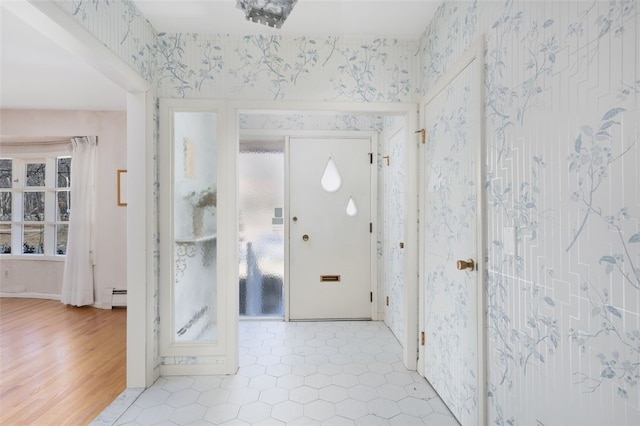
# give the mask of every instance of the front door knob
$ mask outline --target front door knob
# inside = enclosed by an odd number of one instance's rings
[[[471,270],[475,270],[475,264],[474,260],[470,259],[466,260],[458,260],[457,263],[457,269],[460,270],[470,269]]]
[[[304,234],[302,238],[304,242],[305,240],[305,242],[309,240],[309,237],[306,233],[305,236]]]

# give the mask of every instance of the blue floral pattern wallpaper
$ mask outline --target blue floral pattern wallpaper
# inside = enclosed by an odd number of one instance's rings
[[[640,72],[638,64],[640,10],[637,0],[578,1],[560,2],[552,0],[444,1],[419,40],[397,40],[371,37],[295,37],[157,33],[129,0],[54,0],[58,6],[144,78],[155,83],[158,97],[277,100],[384,102],[418,102],[480,35],[485,35],[485,91],[486,181],[487,260],[486,309],[489,423],[499,425],[533,424],[632,425],[640,424],[640,176],[636,165],[640,163],[639,130]],[[505,229],[515,229],[515,250],[506,250]]]
[[[101,42],[118,56],[125,63],[134,70],[149,83],[153,83],[155,70],[157,66],[155,61],[156,43],[156,31],[131,0],[50,0],[85,28],[90,34]]]
[[[479,424],[478,355],[478,272],[461,271],[456,268],[457,261],[474,257],[476,250],[478,184],[477,179],[478,169],[477,150],[481,116],[476,106],[480,103],[481,85],[476,77],[481,65],[477,59],[461,70],[455,69],[455,78],[449,79],[446,87],[422,106],[427,137],[426,146],[424,180],[421,184],[424,192],[420,207],[424,209],[424,245],[422,249],[424,264],[424,299],[420,301],[425,307],[423,329],[426,335],[424,363],[425,376],[453,413],[462,424]]]
[[[172,34],[158,33],[158,92],[161,97],[217,98],[222,99],[349,101],[370,102],[398,102],[412,99],[415,88],[410,84],[416,81],[417,63],[415,56],[416,45],[415,41],[376,38],[298,37],[287,37],[276,35],[258,35],[242,36],[195,34]]]
[[[489,423],[501,425],[528,424],[638,424],[640,420],[640,394],[638,388],[640,357],[639,303],[640,299],[640,194],[638,190],[640,71],[637,64],[640,13],[637,2],[624,0],[563,2],[508,0],[504,2],[444,2],[421,39],[422,61],[421,95],[426,93],[481,33],[485,35],[485,111],[487,176],[486,182],[488,240],[486,306]],[[516,230],[515,252],[505,242],[506,227]]]

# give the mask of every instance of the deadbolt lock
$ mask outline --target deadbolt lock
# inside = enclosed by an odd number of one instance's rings
[[[304,234],[302,238],[303,240],[304,241],[308,241],[309,239],[309,237],[306,233],[305,236]]]
[[[472,259],[465,260],[458,260],[457,263],[457,269],[460,270],[470,269],[471,270],[475,270],[475,263],[473,259]]]
[[[298,219],[297,216],[295,216],[291,219],[295,222],[297,222]]]

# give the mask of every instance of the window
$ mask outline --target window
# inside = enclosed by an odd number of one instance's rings
[[[61,156],[59,157],[29,158],[0,158],[0,254],[27,255],[66,255],[68,226],[70,212],[71,168],[71,157]]]

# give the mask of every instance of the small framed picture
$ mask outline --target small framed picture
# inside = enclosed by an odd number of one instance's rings
[[[117,206],[127,206],[127,170],[117,170]]]

